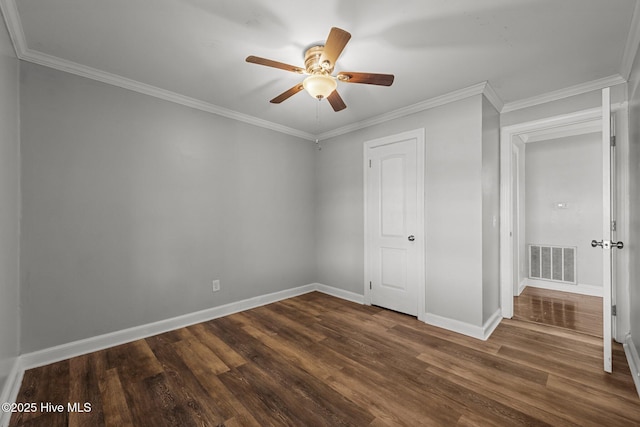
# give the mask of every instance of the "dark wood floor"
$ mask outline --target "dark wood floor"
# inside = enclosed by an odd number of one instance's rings
[[[357,305],[316,292],[25,372],[17,402],[92,403],[91,413],[14,413],[10,426],[290,426],[519,426],[627,426],[640,424],[640,404],[621,345],[613,344],[613,374],[602,372],[602,344],[597,337],[519,320],[504,320],[486,343],[428,325],[404,315],[374,307]]]
[[[568,329],[602,338],[603,329],[602,297],[590,296],[531,287],[526,287],[520,296],[514,297],[514,319],[528,321]]]

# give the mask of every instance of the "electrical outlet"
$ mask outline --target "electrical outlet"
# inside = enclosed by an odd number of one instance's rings
[[[220,284],[220,280],[213,280],[212,283],[212,291],[215,292],[220,291],[221,286]]]

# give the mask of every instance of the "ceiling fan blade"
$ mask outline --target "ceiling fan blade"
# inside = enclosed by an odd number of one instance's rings
[[[391,86],[394,80],[394,75],[390,74],[362,73],[360,72],[340,72],[337,76],[338,80],[343,82],[352,83],[369,84],[385,86]]]
[[[331,105],[335,112],[341,111],[342,110],[346,108],[346,105],[343,100],[335,89],[327,98],[328,101]]]
[[[280,69],[287,71],[303,74],[305,71],[304,69],[299,67],[280,62],[264,58],[253,56],[249,56],[246,58],[246,62],[257,64]]]
[[[321,64],[327,60],[330,64],[330,69],[333,69],[337,60],[351,37],[351,33],[336,27],[332,27],[325,44],[320,60]]]
[[[271,103],[278,104],[282,102],[290,97],[303,90],[303,85],[300,83],[295,86],[291,88],[274,98],[270,101]]]

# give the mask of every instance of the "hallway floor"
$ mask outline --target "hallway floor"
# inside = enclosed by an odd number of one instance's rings
[[[562,328],[602,338],[602,297],[597,297],[530,287],[526,287],[520,296],[514,297],[514,319],[533,322]]]

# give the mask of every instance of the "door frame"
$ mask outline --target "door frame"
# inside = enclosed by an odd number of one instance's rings
[[[517,258],[512,249],[512,233],[519,233],[519,230],[513,230],[514,217],[512,196],[514,188],[512,176],[513,171],[512,158],[516,145],[521,142],[520,135],[567,126],[589,126],[596,122],[602,123],[602,108],[598,107],[572,113],[501,127],[500,169],[501,167],[500,214],[500,295],[502,315],[506,319],[513,317],[513,297],[518,293],[513,289],[519,285],[510,286],[517,267],[515,263]],[[617,212],[618,239],[626,243],[629,237],[628,197],[629,178],[628,149],[628,134],[626,113],[628,107],[626,103],[612,104],[612,114],[616,115],[617,159],[616,179],[618,184],[616,207]],[[628,251],[621,250],[617,254],[617,261],[615,267],[617,282],[613,296],[618,306],[618,315],[613,326],[614,339],[622,343],[630,327],[629,313],[625,302],[629,298],[615,298],[629,294],[629,260]]]
[[[363,206],[364,220],[364,301],[365,305],[371,305],[371,293],[369,285],[371,280],[369,257],[369,243],[368,230],[369,224],[367,212],[368,200],[368,188],[369,150],[383,145],[388,145],[412,139],[416,139],[417,214],[416,246],[418,263],[417,268],[418,286],[417,319],[425,321],[426,269],[426,261],[425,257],[426,249],[425,220],[425,128],[419,128],[412,130],[363,142],[363,184],[364,202]]]

